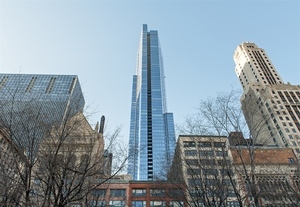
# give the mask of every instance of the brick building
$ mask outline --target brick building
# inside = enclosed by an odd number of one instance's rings
[[[100,185],[97,189],[93,190],[90,197],[89,196],[91,206],[99,206],[122,207],[167,207],[165,206],[174,207],[181,207],[186,206],[184,193],[183,186],[178,185],[165,181],[135,181],[120,179],[111,179],[105,183]]]
[[[276,206],[296,206],[300,203],[299,164],[293,150],[294,149],[257,145],[250,139],[245,139],[240,132],[231,133],[229,137],[219,136],[187,135],[180,135],[178,139],[174,160],[169,175],[169,182],[183,183],[186,187],[186,198],[188,205],[195,206],[220,206],[224,207],[249,206],[263,206],[267,207]]]

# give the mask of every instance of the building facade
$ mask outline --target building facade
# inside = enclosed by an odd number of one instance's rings
[[[233,58],[236,64],[235,71],[239,79],[244,90],[241,100],[243,112],[245,116],[253,141],[265,145],[274,145],[282,147],[288,147],[293,148],[298,160],[300,157],[300,86],[298,85],[285,84],[274,66],[264,50],[253,43],[243,43],[237,47]]]
[[[81,111],[67,121],[65,125],[53,129],[40,144],[38,155],[34,168],[32,181],[33,180],[31,193],[32,199],[35,205],[40,206],[45,202],[50,206],[55,206],[59,203],[69,204],[66,206],[87,206],[85,202],[88,194],[97,184],[97,180],[102,179],[110,179],[111,173],[112,153],[107,153],[104,149],[103,128],[104,122],[101,122],[100,129],[98,122],[94,130]],[[64,191],[64,196],[59,194]],[[51,192],[49,192],[48,188],[51,188]],[[55,185],[52,183],[60,183]]]
[[[237,182],[239,185],[239,194],[243,203],[243,206],[263,206],[267,207],[294,206],[298,206],[300,201],[299,169],[299,165],[296,161],[296,156],[291,148],[269,147],[260,146],[260,147],[234,146],[230,149],[233,159],[233,167]]]
[[[79,82],[78,77],[74,75],[49,75],[27,74],[0,74],[0,124],[10,129],[11,139],[18,145],[24,149],[25,153],[28,153],[28,148],[32,148],[30,145],[31,140],[35,140],[34,145],[38,145],[39,142],[44,135],[44,132],[50,129],[53,124],[58,124],[74,115],[78,112],[83,110],[84,104],[84,99]],[[25,131],[29,134],[24,135]],[[29,150],[29,154],[33,151]]]
[[[185,201],[184,192],[180,185],[176,185],[165,181],[132,181],[124,179],[118,179],[114,178],[102,184],[96,189],[91,192],[89,199],[90,206],[95,206],[104,207],[108,206],[113,207],[173,207],[184,207],[188,205]]]
[[[220,136],[188,135],[180,135],[177,142],[176,149],[168,180],[171,183],[180,183],[185,185],[185,199],[189,206],[197,206],[201,207],[210,206],[234,207],[243,206],[248,207],[253,206],[258,207],[262,206],[267,207],[276,206],[298,206],[300,201],[299,166],[292,148],[272,147],[268,146],[254,145],[249,139],[245,139],[240,132],[232,132],[228,137]]]
[[[166,99],[163,63],[161,51],[157,31],[148,31],[147,25],[143,25],[137,59],[137,71],[133,78],[130,125],[129,148],[128,174],[132,174],[133,180],[150,180],[163,177],[161,173],[165,171],[172,159],[175,147],[175,135],[173,113],[167,113]]]
[[[197,206],[201,207],[210,206],[235,207],[240,206],[235,191],[236,185],[234,184],[236,180],[231,164],[232,160],[231,154],[229,150],[229,145],[227,137],[221,136],[188,135],[180,135],[178,138],[175,154],[171,169],[169,173],[168,178],[171,183],[183,183],[186,187],[186,200],[189,206]]]

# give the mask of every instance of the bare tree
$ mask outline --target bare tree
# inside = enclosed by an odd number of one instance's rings
[[[191,116],[188,116],[183,124],[177,125],[177,131],[181,134],[185,134],[200,135],[198,134],[212,135],[227,136],[230,132],[235,131],[241,131],[246,132],[247,126],[240,105],[238,101],[241,93],[237,90],[233,90],[228,93],[219,93],[216,98],[210,97],[205,100],[201,101],[197,109],[197,113]]]
[[[229,149],[226,137],[217,136],[185,135],[179,136],[173,164],[168,177],[169,181],[173,183],[183,184],[186,197],[186,201],[189,206],[218,206],[237,205],[241,200],[241,193],[239,185],[237,185],[235,176],[232,168]]]
[[[220,206],[225,205],[226,191],[232,193],[237,200],[239,206],[250,205],[258,207],[263,205],[268,192],[264,191],[260,188],[262,181],[260,174],[263,173],[267,175],[269,171],[261,168],[257,160],[258,152],[264,145],[273,145],[275,148],[276,142],[272,140],[271,126],[267,124],[273,119],[272,114],[268,113],[265,107],[261,107],[266,104],[254,94],[248,93],[248,97],[243,100],[241,108],[239,101],[240,92],[236,91],[232,91],[228,93],[221,93],[215,98],[210,98],[204,101],[201,101],[198,109],[198,113],[192,116],[188,117],[185,123],[177,126],[179,133],[193,135],[213,135],[229,137],[231,132],[235,132],[238,134],[244,134],[250,139],[238,139],[231,143],[231,149],[235,154],[235,158],[232,162],[240,161],[238,166],[233,163],[225,167],[230,184],[230,188],[224,189],[222,182],[222,177],[216,177],[211,182],[212,174],[205,176],[205,164],[201,162],[201,158],[182,160],[182,165],[186,165],[186,169],[195,169],[187,172],[179,172],[182,173],[190,173],[190,183],[187,183],[187,188],[191,186],[195,192],[197,200],[201,200],[201,206]],[[293,194],[287,202],[281,200],[281,204],[290,204],[297,203],[298,190],[293,183],[295,181],[284,181],[285,184],[289,184],[289,188],[294,190],[281,190],[282,197],[288,197],[288,194]],[[285,168],[293,170],[294,166],[289,166],[287,162],[286,165],[277,165],[277,168]],[[273,195],[273,204],[280,204]],[[294,176],[293,172],[284,174],[287,177]],[[281,169],[277,172],[281,175],[285,171]],[[211,162],[210,167],[213,168],[217,166]],[[204,149],[198,149],[199,153]],[[189,198],[194,205],[194,201]],[[232,172],[234,176],[230,176]],[[206,184],[210,182],[214,184]],[[245,115],[247,123],[244,118]],[[177,171],[175,169],[170,171]],[[269,199],[270,204],[272,200]],[[223,197],[223,203],[221,202]]]
[[[19,150],[15,151],[19,155],[11,157],[11,162],[13,162],[14,170],[14,182],[13,180],[14,187],[18,187],[20,195],[17,202],[21,205],[27,206],[31,206],[31,200],[30,195],[32,187],[33,168],[36,163],[36,158],[38,145],[41,140],[43,133],[46,130],[47,126],[42,120],[45,118],[41,111],[42,106],[33,100],[32,100],[30,108],[27,103],[21,107],[17,101],[10,102],[1,107],[2,111],[1,112],[2,115],[0,119],[1,126],[6,128],[8,132],[10,141],[10,150],[18,146]]]
[[[124,160],[111,172],[111,164],[112,156],[111,149],[117,141],[121,128],[120,126],[112,134],[103,135],[103,126],[97,125],[95,129],[91,128],[82,111],[77,109],[76,103],[81,103],[80,100],[62,106],[49,100],[43,102],[26,96],[26,94],[18,93],[18,90],[11,91],[7,90],[9,97],[7,101],[1,99],[0,114],[0,126],[6,129],[7,133],[9,151],[10,155],[10,163],[13,163],[13,173],[7,173],[7,169],[10,165],[6,162],[1,162],[5,159],[1,150],[0,176],[4,178],[0,183],[1,194],[0,201],[2,206],[66,206],[70,204],[85,204],[89,203],[90,193],[99,186],[109,180],[122,170],[125,164],[127,158],[123,157]],[[56,116],[56,111],[60,111],[60,107],[66,107],[63,114]],[[104,135],[108,149],[104,151]],[[17,148],[17,151],[13,150],[13,146]],[[74,111],[79,111],[74,115]],[[14,156],[18,152],[18,156]]]

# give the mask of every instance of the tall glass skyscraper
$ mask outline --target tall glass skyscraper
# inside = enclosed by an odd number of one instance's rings
[[[54,124],[60,124],[63,120],[68,119],[78,112],[83,110],[85,102],[77,75],[50,75],[28,74],[0,74],[0,125],[9,128],[12,138],[20,147],[24,149],[32,147],[33,139],[37,139],[34,142],[35,148],[43,137],[46,127],[50,127]],[[28,135],[24,136],[24,131],[28,131]]]
[[[162,178],[165,171],[167,171],[173,157],[175,146],[175,135],[173,113],[167,113],[165,88],[163,62],[157,31],[147,30],[147,25],[143,25],[137,59],[137,73],[133,77],[131,112],[129,148],[128,174],[131,174],[134,180],[152,180],[158,178]]]

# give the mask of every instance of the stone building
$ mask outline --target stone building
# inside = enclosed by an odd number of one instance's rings
[[[186,199],[191,206],[239,206],[234,190],[235,176],[233,175],[231,163],[231,154],[229,150],[229,146],[227,137],[223,136],[186,135],[180,135],[178,139],[173,163],[168,176],[169,181],[173,183],[182,183],[186,188]]]
[[[245,42],[238,46],[234,53],[235,71],[239,79],[244,91],[242,97],[241,97],[242,109],[254,142],[266,145],[274,145],[282,147],[291,147],[299,160],[300,157],[300,85],[292,85],[289,83],[284,83],[281,77],[272,62],[263,48],[259,48],[255,43]]]
[[[110,178],[111,170],[112,154],[108,153],[104,150],[103,127],[104,121],[104,117],[102,118],[101,125],[97,124],[93,130],[84,115],[80,112],[58,127],[54,126],[52,131],[45,137],[41,143],[38,156],[37,163],[35,167],[35,176],[33,186],[33,191],[32,196],[39,205],[42,202],[48,202],[49,206],[58,203],[72,203],[72,205],[82,205],[89,193],[95,186],[95,182],[99,179]]]

